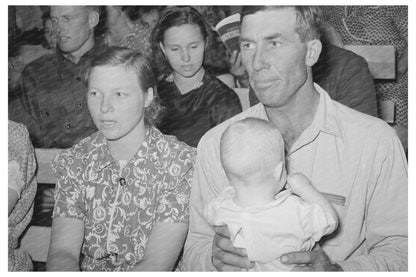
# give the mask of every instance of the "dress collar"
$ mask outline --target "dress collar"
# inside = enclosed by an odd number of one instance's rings
[[[93,161],[93,165],[94,171],[98,172],[113,164],[118,164],[119,161],[114,159],[109,149],[106,138],[104,136],[99,130],[96,138],[92,141],[92,145],[99,145],[94,149],[95,153],[90,156],[97,159]],[[137,160],[144,145],[151,145],[155,143],[155,139],[159,137],[157,133],[161,133],[153,126],[146,126],[146,135],[144,140],[142,144],[136,153],[127,163],[133,163]]]

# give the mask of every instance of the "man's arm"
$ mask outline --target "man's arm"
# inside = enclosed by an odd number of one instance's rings
[[[368,254],[350,257],[345,261],[331,261],[322,249],[304,252],[294,252],[283,255],[281,259],[283,263],[299,265],[294,270],[313,271],[336,271],[340,270],[349,271],[406,271],[408,267],[408,246],[407,217],[408,213],[407,196],[407,163],[402,146],[393,129],[388,128],[386,132],[382,132],[378,141],[373,142],[379,146],[375,149],[375,158],[368,162],[372,164],[372,174],[373,178],[368,180],[368,189],[366,205],[366,224],[362,227],[366,229],[365,249],[368,249]]]
[[[203,216],[203,209],[208,202],[215,197],[212,186],[213,185],[209,178],[209,173],[216,174],[213,171],[211,166],[207,160],[210,154],[205,153],[198,147],[196,167],[193,175],[190,202],[190,218],[188,235],[185,243],[184,250],[183,264],[186,271],[214,271],[215,269],[211,262],[212,252],[212,243],[214,235],[214,231]]]
[[[25,125],[29,132],[31,141],[35,147],[42,147],[43,143],[43,137],[40,125],[39,108],[37,96],[39,79],[38,81],[30,64],[22,72],[19,82],[19,85],[11,100],[9,100],[9,119],[16,121]]]
[[[365,270],[378,271],[404,271],[408,269],[408,174],[406,158],[401,143],[392,129],[389,134],[385,132],[378,142],[377,152],[373,167],[373,179],[369,181],[371,185],[369,188],[367,200],[366,229],[366,248],[369,249],[369,255],[365,255],[351,258],[343,262],[338,262],[344,270],[367,271]]]

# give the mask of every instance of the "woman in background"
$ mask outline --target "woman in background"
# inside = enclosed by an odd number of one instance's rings
[[[172,7],[165,10],[161,15],[152,34],[152,42],[154,62],[158,72],[162,77],[158,84],[158,90],[163,106],[167,110],[159,127],[163,133],[175,135],[180,140],[191,146],[196,147],[201,137],[211,128],[242,111],[241,105],[237,94],[225,84],[206,70],[209,65],[212,41],[212,32],[205,20],[193,7]]]
[[[151,57],[151,33],[152,29],[151,26],[146,25],[137,17],[140,13],[140,6],[106,6],[106,11],[107,19],[106,23],[107,31],[105,35],[105,40],[107,45],[125,47],[142,53],[149,58]]]

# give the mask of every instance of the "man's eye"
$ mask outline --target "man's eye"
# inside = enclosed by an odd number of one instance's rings
[[[95,91],[91,91],[88,93],[92,96],[96,96],[98,93]]]
[[[282,45],[283,44],[279,41],[270,41],[269,44],[273,47],[278,47]]]
[[[254,47],[253,43],[246,42],[242,42],[241,44],[240,42],[240,48],[243,50],[249,50],[253,48]]]
[[[125,96],[126,94],[122,92],[116,92],[116,95],[119,97]]]

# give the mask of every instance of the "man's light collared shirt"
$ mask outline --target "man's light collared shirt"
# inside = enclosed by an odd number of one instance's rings
[[[407,224],[408,207],[407,202],[407,161],[402,147],[394,130],[381,120],[353,110],[332,100],[324,90],[315,84],[320,96],[318,109],[310,126],[305,130],[287,153],[287,169],[289,173],[301,172],[311,180],[313,185],[330,200],[337,212],[340,221],[338,229],[328,238],[320,243],[332,262],[336,262],[345,270],[359,271],[372,270],[407,270]],[[203,210],[210,201],[218,196],[229,184],[220,162],[219,149],[220,137],[227,127],[234,122],[249,117],[268,119],[264,106],[260,103],[215,127],[205,134],[198,145],[197,166],[192,183],[189,231],[184,252],[184,270],[206,271],[215,270],[211,262],[214,231],[203,215]]]

